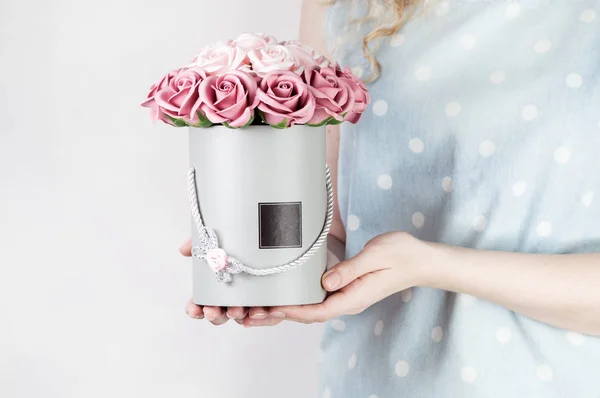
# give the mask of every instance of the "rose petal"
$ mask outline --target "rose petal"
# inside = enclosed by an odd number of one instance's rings
[[[169,88],[165,88],[157,93],[155,97],[156,103],[162,108],[167,111],[173,112],[177,114],[179,109],[177,107],[170,103],[170,99],[177,93],[173,91]]]
[[[211,122],[216,124],[218,123],[222,123],[227,121],[227,119],[221,116],[215,111],[212,109],[206,104],[201,104],[200,109],[209,120]]]
[[[318,124],[329,118],[331,116],[322,108],[317,108],[314,113],[310,120],[306,123],[313,124]]]
[[[284,105],[289,109],[298,109],[298,105],[300,101],[300,96],[296,95],[284,101],[283,104]]]
[[[230,126],[239,128],[244,126],[249,122],[252,117],[254,113],[254,111],[249,109],[250,108],[245,108],[243,114],[239,117],[236,119],[229,122]]]
[[[234,104],[228,108],[222,110],[216,111],[221,117],[226,118],[228,122],[236,119],[243,113],[246,108],[247,110],[247,105],[246,101],[241,101],[238,103]]]
[[[214,102],[214,109],[226,109],[232,106],[236,103],[236,97],[237,89],[234,87],[232,91],[226,93],[218,90],[215,90],[217,101]]]
[[[264,117],[266,122],[271,125],[277,125],[281,123],[283,121],[287,119],[288,120],[287,127],[289,127],[290,123],[290,118],[285,115],[273,113],[267,113],[265,110]]]
[[[260,92],[258,96],[261,102],[266,105],[270,107],[271,107],[278,112],[287,113],[292,112],[292,109],[289,108],[283,104],[279,102],[274,98],[264,93]]]

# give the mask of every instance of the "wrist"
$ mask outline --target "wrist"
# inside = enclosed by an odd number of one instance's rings
[[[452,263],[451,258],[455,256],[447,245],[420,240],[411,236],[409,245],[413,248],[410,251],[409,260],[411,272],[414,276],[414,286],[436,288],[442,289],[448,279],[448,266]]]

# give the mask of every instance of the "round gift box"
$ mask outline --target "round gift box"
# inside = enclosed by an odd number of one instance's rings
[[[232,129],[222,126],[189,129],[190,164],[195,170],[195,180],[200,212],[205,225],[215,231],[221,248],[229,255],[256,269],[264,269],[286,264],[303,255],[313,244],[323,230],[327,211],[325,143],[325,127],[293,126],[286,129],[278,129],[265,125],[253,125],[242,129]],[[327,266],[327,246],[325,242],[307,262],[298,267],[282,273],[265,276],[254,276],[243,273],[232,275],[232,282],[219,282],[205,259],[193,258],[193,299],[196,304],[214,306],[272,306],[310,304],[322,302],[326,294],[321,285],[321,278]],[[192,221],[192,245],[199,246],[199,232]]]

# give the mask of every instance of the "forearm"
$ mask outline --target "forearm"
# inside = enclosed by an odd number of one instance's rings
[[[429,286],[460,293],[466,293],[498,304],[508,309],[540,321],[562,328],[588,334],[600,335],[600,254],[546,255],[486,251],[453,247],[436,244],[428,244],[435,259],[431,268],[431,279],[427,282]]]
[[[329,57],[325,35],[325,15],[328,5],[321,0],[303,0],[302,4],[300,30],[299,35],[300,41],[304,44],[312,47]],[[337,203],[337,188],[338,162],[340,131],[339,126],[327,126],[326,135],[326,160],[331,172],[334,189],[334,203],[335,201],[333,220],[330,234],[342,243],[345,242],[345,232]]]

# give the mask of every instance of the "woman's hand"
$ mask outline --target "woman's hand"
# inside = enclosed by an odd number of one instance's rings
[[[362,251],[353,258],[339,263],[326,273],[323,277],[322,283],[325,289],[332,294],[321,304],[297,306],[274,307],[269,310],[269,317],[262,319],[245,319],[243,323],[247,326],[262,326],[272,324],[273,320],[290,320],[303,323],[324,322],[336,317],[360,313],[375,303],[393,294],[414,286],[427,283],[430,272],[427,260],[424,255],[427,245],[408,234],[401,232],[392,232],[378,236],[367,243]]]
[[[323,275],[322,283],[324,288],[331,293],[323,303],[312,305],[275,307],[270,308],[258,307],[247,308],[235,307],[224,309],[220,307],[204,307],[194,304],[190,299],[185,310],[190,317],[198,319],[205,318],[216,325],[221,325],[232,319],[238,323],[247,327],[260,326],[273,326],[286,319],[303,323],[324,322],[341,315],[357,314],[379,301],[395,293],[426,282],[429,271],[427,261],[423,261],[426,244],[404,232],[391,232],[379,236],[368,242],[360,253],[351,259],[339,263]],[[180,249],[181,253],[186,256],[191,256],[191,242],[186,242]]]
[[[195,319],[206,319],[215,325],[220,325],[225,324],[230,318],[240,324],[244,324],[249,327],[250,321],[260,321],[262,326],[272,326],[281,322],[281,319],[272,318],[269,314],[268,309],[261,307],[246,308],[244,307],[231,307],[227,308],[206,306],[201,306],[197,305],[190,299],[186,306],[186,311],[189,316]],[[189,239],[179,249],[182,255],[189,257],[191,256],[192,243]]]

